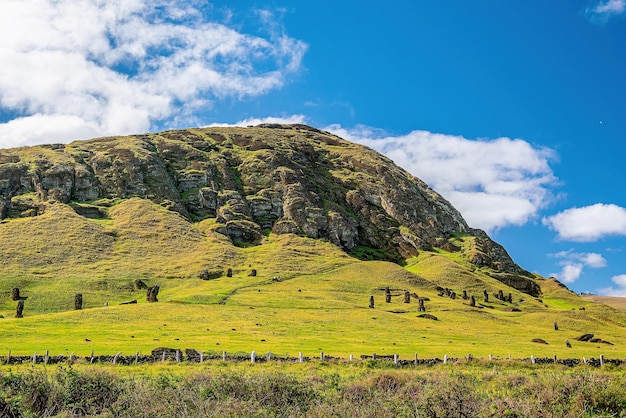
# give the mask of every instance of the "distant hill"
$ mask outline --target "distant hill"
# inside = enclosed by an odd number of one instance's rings
[[[470,228],[456,209],[427,185],[372,150],[306,125],[262,125],[248,128],[202,128],[0,150],[0,314],[1,350],[143,351],[162,345],[223,350],[271,350],[278,353],[304,351],[430,353],[528,355],[548,350],[549,354],[605,355],[626,353],[626,315],[606,306],[582,299],[557,281],[533,275],[516,264],[504,249],[482,231]],[[586,333],[595,333],[595,343],[564,343]],[[158,303],[148,303],[146,287],[159,285]],[[23,318],[14,318],[19,298],[24,302]],[[76,293],[81,295],[82,310],[75,310]],[[421,317],[421,306],[437,320]],[[547,341],[548,347],[531,341],[537,337]]]
[[[626,297],[616,297],[606,296],[590,295],[586,294],[581,297],[586,300],[592,301],[597,303],[601,303],[612,307],[622,312],[626,312]]]

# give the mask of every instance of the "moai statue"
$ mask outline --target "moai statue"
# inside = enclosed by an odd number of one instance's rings
[[[498,293],[497,298],[502,301],[504,301],[505,300],[504,295],[502,290],[499,290]]]
[[[17,301],[20,300],[20,292],[19,288],[13,288],[11,292],[11,297],[13,301]]]
[[[468,298],[467,291],[465,290],[463,290],[462,297],[465,300],[469,299]]]
[[[82,295],[81,293],[77,293],[75,296],[74,307],[75,305],[75,310],[81,310],[83,302]]]
[[[424,299],[420,299],[422,298],[418,299],[418,311],[421,312],[425,312]]]
[[[233,276],[233,272],[232,268],[228,268],[227,271],[227,277],[229,277],[229,278]]]
[[[373,308],[372,309],[375,307],[374,304],[374,297],[372,294],[370,297],[369,304],[369,308]]]
[[[484,300],[486,303],[489,302],[489,296],[487,290],[484,290],[483,292],[484,296]]]
[[[512,303],[513,301],[512,293],[509,293],[506,299],[506,300],[508,303]]]
[[[391,295],[390,288],[388,287],[386,287],[385,293],[386,303],[391,303]]]
[[[19,300],[18,303],[16,310],[16,314],[15,318],[23,318],[24,300]]]
[[[147,289],[148,286],[141,280],[139,279],[137,279],[134,281],[135,289],[139,290],[143,289]]]
[[[158,302],[158,297],[157,299],[158,293],[160,288],[159,285],[156,285],[152,286],[147,289],[147,293],[146,300],[149,302]]]
[[[404,294],[404,303],[410,303],[411,295],[409,291],[405,291]]]
[[[475,307],[476,305],[476,301],[474,296],[472,294],[470,297],[470,306]]]
[[[249,272],[249,276],[254,277],[258,276],[257,275],[257,271],[256,269],[252,269],[250,273]]]

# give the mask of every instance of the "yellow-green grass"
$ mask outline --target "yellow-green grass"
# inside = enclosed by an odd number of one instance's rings
[[[536,279],[543,292],[539,299],[517,291],[489,276],[490,271],[472,266],[455,253],[425,252],[407,262],[406,268],[386,262],[356,260],[329,243],[291,235],[268,235],[259,246],[240,248],[213,230],[214,220],[193,224],[174,213],[142,199],[129,199],[108,209],[108,218],[93,220],[79,216],[67,205],[51,204],[43,215],[34,218],[10,220],[0,224],[0,315],[0,349],[18,356],[39,353],[89,355],[93,349],[97,354],[148,352],[158,346],[207,351],[248,352],[317,356],[320,352],[339,357],[366,354],[436,357],[489,356],[523,358],[531,355],[569,357],[626,356],[626,314],[580,298],[553,280]],[[144,289],[134,289],[134,279],[161,286],[158,303],[146,303]],[[427,299],[425,309],[439,320],[419,318],[417,300],[404,304],[405,290]],[[17,302],[10,299],[11,288],[18,287],[25,299],[24,318],[13,318]],[[499,290],[513,295],[513,304],[491,298],[487,304],[481,299],[484,288],[492,295]],[[615,345],[573,341],[582,333],[591,333]],[[204,270],[224,272],[221,278],[201,281],[197,275]],[[456,300],[439,296],[435,285],[450,288],[459,295]],[[83,293],[84,310],[73,311],[74,294]],[[463,290],[477,297],[477,308],[460,298]],[[392,303],[385,303],[385,287],[392,291]],[[368,308],[370,294],[375,297],[375,309]],[[543,338],[549,345],[533,343],[532,338]],[[226,277],[226,269],[233,268],[233,277]],[[135,299],[137,304],[119,305]],[[566,338],[574,346],[567,349]]]
[[[582,295],[583,299],[597,303],[601,303],[626,313],[626,297],[607,296],[591,295]]]

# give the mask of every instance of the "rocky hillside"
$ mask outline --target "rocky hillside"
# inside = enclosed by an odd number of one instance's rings
[[[178,213],[191,222],[215,217],[214,231],[229,237],[237,245],[252,245],[260,243],[265,233],[300,235],[316,239],[324,239],[361,258],[400,261],[434,248],[459,253],[472,264],[493,269],[492,277],[527,293],[538,295],[539,288],[529,274],[514,263],[504,249],[489,238],[483,231],[471,229],[454,207],[426,184],[395,165],[387,158],[368,148],[349,142],[329,133],[304,125],[261,125],[256,127],[192,129],[122,137],[109,137],[63,144],[0,150],[0,219],[39,216],[54,203],[68,204],[79,214],[88,218],[107,218],[109,210],[122,200],[137,197],[150,200]]]

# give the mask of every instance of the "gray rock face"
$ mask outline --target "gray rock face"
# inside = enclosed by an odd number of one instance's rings
[[[76,211],[86,216],[97,217],[100,212],[97,208],[131,197],[149,199],[192,220],[216,218],[215,230],[237,241],[254,243],[262,239],[264,230],[278,234],[293,233],[313,238],[326,239],[347,251],[360,247],[369,247],[382,258],[397,261],[417,254],[420,250],[435,247],[452,248],[448,240],[454,232],[476,236],[480,247],[472,261],[513,275],[522,271],[510,258],[503,248],[489,239],[484,232],[470,229],[457,210],[423,182],[395,165],[387,158],[366,147],[351,143],[331,134],[303,125],[261,125],[253,128],[211,128],[161,132],[157,134],[102,138],[59,145],[0,150],[0,218],[39,215],[48,201],[71,202]]]

